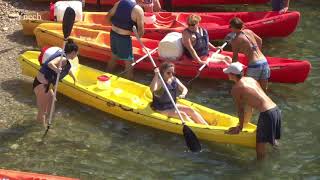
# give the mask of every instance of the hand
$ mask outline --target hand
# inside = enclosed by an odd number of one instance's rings
[[[158,74],[159,72],[159,68],[158,67],[154,69],[155,74]]]
[[[77,81],[75,77],[73,80],[74,80],[74,86],[75,86]]]
[[[184,99],[186,95],[184,94],[182,94],[178,96],[179,98]]]
[[[59,73],[61,73],[62,69],[60,66],[59,68],[55,68],[55,72],[58,74]]]
[[[287,12],[288,11],[288,7],[286,7],[282,9],[278,12],[281,14],[283,14]]]
[[[201,61],[200,59],[199,64],[204,65],[204,64],[208,64],[208,61]]]
[[[239,134],[242,130],[243,129],[239,126],[235,126],[237,127],[232,127],[228,129],[230,130],[225,131],[225,134]]]

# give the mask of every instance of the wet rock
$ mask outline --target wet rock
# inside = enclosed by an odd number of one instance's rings
[[[19,14],[17,13],[12,13],[7,16],[10,18],[15,18],[19,17]]]

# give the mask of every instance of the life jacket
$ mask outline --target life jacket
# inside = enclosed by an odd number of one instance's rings
[[[137,23],[133,21],[131,17],[131,14],[133,9],[137,4],[134,2],[130,0],[121,0],[118,6],[114,15],[111,19],[112,25],[113,25],[122,29],[128,30],[132,31],[133,26]]]
[[[41,67],[40,70],[41,73],[45,75],[43,76],[48,80],[49,84],[55,84],[57,76],[57,73],[48,66],[49,62],[50,62],[56,58],[62,55],[60,51],[56,52],[56,53],[49,57],[49,59],[44,62]],[[67,61],[67,64],[63,66],[62,65],[62,70],[60,74],[59,80],[62,80],[69,72],[71,68],[71,65],[69,61]],[[63,57],[67,57],[66,56],[63,52]]]
[[[284,6],[283,0],[272,0],[271,5],[272,3],[272,10],[275,11],[280,11]]]
[[[53,59],[59,56],[61,56],[63,50],[59,47],[50,47],[46,46],[41,49],[41,52],[38,58],[40,65],[41,65],[48,60],[53,58]]]
[[[200,33],[191,31],[192,30],[187,29],[184,31],[188,31],[190,34],[194,34],[196,37],[196,41],[192,48],[194,48],[196,52],[199,57],[203,56],[207,56],[209,53],[209,49],[208,51],[209,45],[208,47],[209,39],[208,32],[204,29],[200,27],[200,31],[202,31],[202,36]],[[193,58],[191,54],[188,49],[184,47],[185,53],[189,58]]]
[[[170,99],[170,98],[164,88],[165,87],[161,87],[161,89],[160,89],[155,92],[153,92],[153,98],[152,105],[150,105],[156,109],[161,110],[174,108],[174,107]],[[178,84],[176,78],[174,78],[170,85],[166,83],[166,85],[174,101],[176,102],[176,100],[178,92]]]

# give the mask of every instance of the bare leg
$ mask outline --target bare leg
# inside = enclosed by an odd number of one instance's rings
[[[49,100],[46,93],[45,92],[45,86],[42,84],[41,84],[36,87],[35,87],[34,91],[36,95],[38,111],[37,118],[37,120],[41,122],[45,125],[46,119],[46,113],[47,105],[49,102]]]
[[[180,118],[178,114],[175,110],[176,109],[169,109],[171,110],[159,111],[159,113],[167,115],[169,117],[178,118],[178,119]],[[189,116],[184,112],[180,112],[182,116],[183,120],[191,122],[195,122],[192,120],[191,120]]]
[[[263,160],[265,158],[266,154],[266,143],[257,143],[256,146],[256,150],[257,160]]]
[[[116,63],[117,59],[119,59],[116,55],[112,54],[112,58],[111,59],[108,63],[107,71],[109,72],[113,72],[115,67],[116,67],[117,63],[117,61]]]
[[[131,65],[132,61],[125,61],[125,71],[127,71],[126,76],[127,79],[132,80],[133,80],[134,75],[133,74],[133,69],[129,70],[127,69],[131,68]]]
[[[208,125],[208,124],[198,112],[187,106],[181,105],[182,104],[177,104],[178,109],[183,112],[185,112],[188,116],[192,116],[191,117],[196,123]]]
[[[259,80],[259,83],[261,87],[264,91],[266,94],[267,92],[268,84],[268,80]]]

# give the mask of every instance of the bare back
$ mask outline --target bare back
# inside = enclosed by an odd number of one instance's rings
[[[246,104],[261,112],[267,111],[268,110],[276,106],[276,105],[265,93],[257,81],[250,77],[242,77],[233,87],[231,92],[234,98],[236,98],[241,99],[242,105]]]
[[[261,51],[260,48],[261,48],[261,38],[260,38],[250,30],[244,29],[246,30],[242,30],[232,42],[232,47],[234,52],[244,53],[248,59],[250,64],[257,62],[257,61],[265,58],[265,57]],[[260,41],[258,44],[257,40]]]

